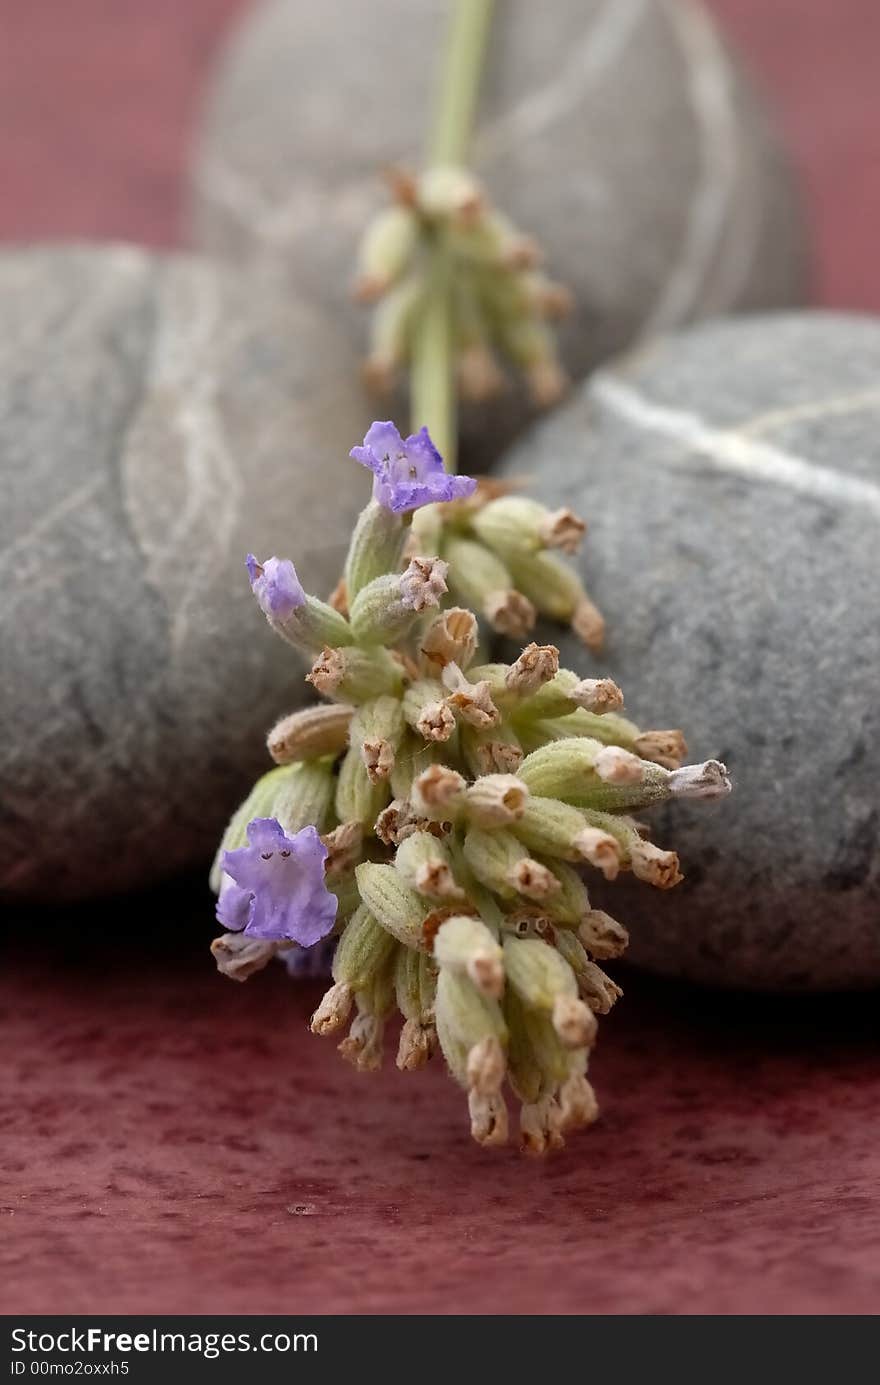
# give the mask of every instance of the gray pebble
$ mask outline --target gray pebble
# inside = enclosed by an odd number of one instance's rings
[[[590,527],[581,564],[588,586],[608,618],[608,649],[598,662],[564,639],[564,660],[612,673],[625,691],[628,709],[642,726],[682,726],[693,760],[716,756],[727,762],[735,782],[735,795],[718,805],[680,804],[655,815],[657,841],[680,850],[686,883],[665,895],[627,880],[594,893],[633,929],[631,959],[660,972],[731,986],[804,990],[864,987],[880,981],[880,320],[809,312],[702,325],[597,374],[570,405],[526,436],[505,460],[504,471],[532,476],[535,492],[549,505],[568,504],[587,516]]]
[[[246,552],[292,556],[306,587],[325,595],[338,577],[351,521],[369,493],[368,479],[346,456],[365,428],[351,352],[321,314],[190,258],[160,258],[129,247],[17,251],[0,256],[0,450],[4,483],[0,518],[0,618],[4,630],[0,686],[0,893],[19,898],[70,899],[148,883],[208,857],[225,817],[266,762],[263,736],[275,717],[300,701],[305,689],[300,661],[269,629],[251,594],[244,565]]]

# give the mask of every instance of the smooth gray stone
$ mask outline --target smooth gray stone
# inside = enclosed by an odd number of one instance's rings
[[[136,886],[209,859],[219,828],[250,782],[267,765],[263,737],[274,718],[301,699],[304,670],[296,654],[271,633],[251,594],[244,565],[246,552],[294,557],[304,585],[324,595],[338,577],[351,521],[369,493],[368,478],[346,456],[365,428],[351,354],[321,313],[190,258],[162,258],[128,247],[15,251],[0,256],[0,458],[0,613],[2,648],[0,679],[0,895],[61,900]]]
[[[758,102],[704,10],[685,0],[559,0],[549,7],[527,0],[498,0],[473,160],[495,203],[544,244],[549,272],[573,289],[577,310],[562,328],[563,359],[575,379],[635,340],[690,320],[734,310],[802,303],[807,279],[804,235],[790,172]],[[193,226],[197,244],[220,256],[279,264],[292,282],[327,305],[361,345],[366,339],[368,312],[348,302],[358,242],[370,215],[386,201],[378,172],[392,162],[417,167],[422,156],[438,58],[442,50],[449,0],[326,0],[314,6],[297,0],[271,0],[249,9],[222,56],[193,159]],[[480,465],[521,427],[527,411],[520,391],[465,421],[463,466]]]
[[[631,714],[642,726],[683,727],[693,761],[715,756],[727,762],[735,782],[734,796],[715,806],[681,803],[655,814],[656,840],[679,851],[687,879],[667,895],[627,880],[593,892],[632,929],[631,959],[658,971],[725,985],[788,989],[852,988],[880,984],[880,320],[809,313],[705,324],[597,374],[568,407],[527,435],[505,460],[504,471],[531,476],[534,492],[550,505],[571,504],[590,524],[581,564],[586,581],[608,619],[607,653],[597,662],[564,638],[564,661],[611,672],[624,689]]]

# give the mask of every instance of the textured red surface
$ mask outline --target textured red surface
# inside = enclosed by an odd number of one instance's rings
[[[462,1097],[441,1072],[361,1078],[303,1029],[316,992],[290,987],[279,968],[239,989],[217,977],[195,934],[209,914],[208,900],[198,909],[154,904],[147,917],[166,919],[164,937],[141,963],[132,903],[118,904],[81,940],[76,919],[4,957],[3,1227],[0,1249],[5,1311],[673,1312],[848,1313],[880,1310],[880,1162],[874,1133],[880,1089],[874,998],[794,1003],[711,997],[632,977],[620,1010],[605,1023],[594,1069],[604,1120],[544,1167],[476,1149],[467,1140]],[[156,245],[179,244],[186,147],[203,79],[224,26],[244,0],[86,0],[51,8],[0,0],[0,239],[129,238]],[[870,0],[715,0],[713,7],[771,90],[806,180],[816,233],[820,297],[834,305],[880,309],[880,149],[876,137],[879,6]],[[32,919],[18,937],[41,931]]]
[[[192,948],[175,964],[177,937],[166,923],[163,942],[136,971],[125,944],[99,958],[98,932],[74,945],[54,936],[7,974],[10,1007],[4,1025],[12,1079],[2,1102],[5,1232],[0,1247],[7,1310],[487,1313],[853,1313],[880,1309],[880,1207],[878,1203],[876,1001],[785,1003],[714,997],[630,978],[627,998],[604,1026],[592,1068],[604,1118],[557,1157],[538,1167],[512,1151],[482,1151],[468,1141],[464,1097],[438,1067],[421,1074],[360,1075],[344,1065],[331,1042],[304,1032],[319,989],[291,985],[279,966],[239,987],[212,973],[206,953]]]

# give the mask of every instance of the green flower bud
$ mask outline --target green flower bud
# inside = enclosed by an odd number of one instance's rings
[[[281,766],[326,755],[336,755],[348,745],[349,728],[354,708],[345,704],[309,706],[280,720],[268,734],[267,745],[271,757]]]
[[[332,967],[334,981],[348,986],[352,993],[367,991],[374,976],[383,971],[395,951],[395,940],[370,911],[362,902],[341,935],[335,951]]]
[[[638,757],[618,746],[608,746],[590,738],[583,737],[550,743],[532,752],[523,761],[518,773],[533,794],[559,798],[588,806],[611,809],[644,806],[669,796],[667,784],[669,772]]]
[[[361,589],[351,605],[350,622],[355,639],[362,644],[393,644],[400,640],[424,611],[437,607],[447,588],[445,580],[447,565],[442,559],[413,557],[403,574],[379,576]]]
[[[606,1015],[623,992],[603,971],[590,960],[580,940],[574,933],[563,930],[557,936],[556,945],[560,954],[570,966],[576,978],[581,995],[594,1013]]]
[[[504,981],[501,947],[494,936],[481,920],[463,915],[451,917],[441,924],[434,941],[434,957],[440,968],[463,972],[482,995],[497,998],[503,993]]]
[[[375,579],[399,568],[409,530],[402,517],[371,500],[360,514],[353,533],[345,565],[345,580],[349,604],[353,603],[362,588]]]
[[[405,735],[405,727],[400,700],[387,694],[364,703],[353,716],[350,729],[350,744],[359,753],[371,783],[378,784],[390,779],[396,763],[397,754]]]
[[[396,852],[394,865],[403,880],[414,890],[432,900],[452,902],[462,902],[466,895],[454,878],[450,854],[443,841],[427,831],[414,831],[401,842]]]
[[[394,866],[368,862],[363,862],[356,869],[357,882],[362,899],[373,915],[392,936],[407,946],[427,950],[427,944],[422,927],[427,911],[415,891],[408,887]]]
[[[526,636],[534,624],[535,614],[533,605],[518,591],[509,570],[501,560],[481,543],[455,535],[449,535],[444,538],[443,555],[450,564],[449,582],[451,590],[457,599],[481,613],[497,631],[515,638]]]
[[[532,554],[520,553],[510,558],[509,563],[516,587],[530,599],[539,611],[557,620],[570,623],[575,631],[592,650],[601,648],[604,636],[604,620],[587,595],[576,573],[550,552],[537,552]]]
[[[419,222],[412,208],[398,204],[392,204],[372,217],[360,244],[358,274],[354,288],[355,296],[361,301],[372,301],[385,293],[406,270],[416,250],[419,234]]]
[[[402,677],[399,665],[387,650],[380,648],[365,650],[354,645],[335,649],[325,649],[316,661],[307,677],[320,694],[335,701],[350,701],[358,703],[386,694],[398,695],[402,686]]]
[[[536,552],[546,548],[558,548],[570,553],[576,552],[586,527],[583,521],[567,509],[552,511],[532,499],[522,496],[509,495],[492,500],[473,515],[472,527],[480,539],[504,559],[515,559],[518,554]]]
[[[503,943],[505,972],[509,984],[528,1008],[548,1013],[560,1042],[567,1048],[585,1047],[592,1043],[596,1030],[595,1018],[587,1006],[577,999],[577,980],[571,967],[554,947],[538,939],[522,939],[508,935]]]
[[[579,925],[581,921],[590,911],[590,902],[587,888],[578,870],[569,866],[560,860],[552,858],[543,863],[551,870],[558,887],[556,891],[548,894],[545,905],[546,911],[555,922],[572,927]]]
[[[533,720],[564,717],[580,708],[592,713],[604,722],[607,714],[615,712],[623,705],[623,696],[617,685],[610,679],[580,679],[574,672],[560,668],[553,678],[530,694],[516,710],[516,716]],[[604,736],[595,734],[592,719],[584,730],[578,729],[570,731],[570,735],[586,734],[604,740]],[[637,727],[621,718],[617,718],[618,722],[630,729],[633,737],[638,735]],[[616,738],[615,742],[633,748],[629,741]]]
[[[683,877],[679,869],[679,860],[676,852],[663,850],[641,836],[637,824],[630,818],[584,808],[583,815],[593,828],[611,835],[617,841],[622,865],[632,870],[637,878],[660,889],[669,889],[680,883]]]
[[[390,786],[386,779],[371,779],[359,748],[352,745],[341,762],[336,788],[336,814],[342,822],[356,822],[371,828],[376,819],[389,800],[391,795]]]
[[[408,724],[426,740],[441,742],[448,741],[455,730],[455,715],[447,703],[446,691],[442,684],[433,680],[425,679],[412,682],[403,695],[403,714]]]
[[[409,358],[413,328],[424,303],[425,283],[423,276],[413,273],[395,285],[379,302],[371,318],[369,353],[364,365],[365,383],[376,392],[387,392],[394,386],[397,369]]]
[[[404,1018],[396,1062],[400,1070],[413,1070],[424,1066],[436,1046],[436,1031],[434,1025],[434,1006],[436,994],[436,973],[432,961],[427,955],[406,947],[398,947],[395,968],[395,978],[397,1005]]]
[[[282,785],[275,797],[271,812],[265,815],[275,817],[285,832],[291,835],[309,825],[314,825],[320,833],[324,831],[329,821],[334,798],[335,785],[332,762],[328,759],[303,762],[290,768],[295,771]]]
[[[542,902],[558,892],[559,886],[552,873],[547,867],[529,857],[528,852],[511,832],[503,830],[487,831],[471,826],[466,833],[463,846],[464,857],[469,868],[478,881],[503,899],[513,900],[519,895]]]
[[[507,1031],[501,1009],[496,1000],[479,992],[469,978],[458,971],[441,967],[437,980],[435,1011],[437,1032],[443,1054],[454,1077],[466,1088],[475,1087],[498,1091],[505,1076],[504,1050],[507,1042]],[[489,1061],[484,1063],[483,1044],[489,1051]],[[472,1060],[472,1055],[477,1048],[482,1051]]]

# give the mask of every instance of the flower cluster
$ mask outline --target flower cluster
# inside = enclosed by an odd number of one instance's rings
[[[413,332],[437,273],[445,274],[450,293],[458,382],[464,398],[480,401],[502,392],[506,380],[496,360],[496,352],[523,372],[532,398],[542,407],[557,401],[568,385],[548,322],[569,312],[571,303],[569,292],[540,273],[540,249],[534,240],[518,231],[488,203],[484,190],[471,173],[459,168],[436,167],[414,178],[395,170],[390,176],[393,203],[370,222],[361,244],[355,294],[362,302],[379,302],[373,317],[371,347],[366,366],[367,381],[379,391],[388,390],[411,357]]]
[[[730,790],[726,770],[716,761],[681,767],[686,748],[679,731],[643,731],[621,714],[623,696],[614,682],[561,669],[556,647],[530,643],[512,663],[481,662],[478,617],[465,605],[444,605],[447,593],[464,594],[496,625],[505,603],[475,560],[467,525],[500,547],[515,572],[544,556],[543,542],[559,521],[531,502],[491,496],[467,478],[448,477],[425,432],[403,441],[390,424],[375,424],[353,456],[374,471],[374,496],[358,522],[333,605],[308,596],[288,560],[247,561],[254,594],[273,629],[313,660],[308,679],[326,701],[288,715],[268,734],[268,750],[276,766],[259,781],[226,830],[213,872],[218,919],[227,931],[212,944],[220,971],[242,981],[280,952],[292,965],[334,936],[333,981],[311,1021],[316,1034],[342,1034],[340,1052],[362,1070],[380,1066],[386,1025],[396,1010],[403,1016],[396,1059],[400,1069],[419,1069],[439,1046],[453,1076],[467,1092],[472,1134],[481,1144],[501,1145],[509,1134],[505,1082],[519,1100],[522,1146],[535,1154],[562,1145],[565,1131],[593,1121],[598,1109],[586,1072],[598,1020],[622,993],[600,964],[619,956],[628,944],[625,927],[590,902],[588,872],[613,880],[623,870],[660,890],[681,880],[676,853],[655,846],[636,813],[674,797],[714,798]],[[438,503],[462,513],[443,533],[443,554],[412,553],[413,508]]]

